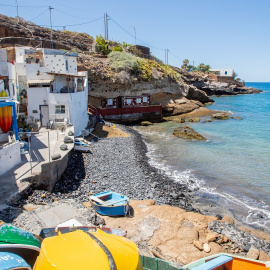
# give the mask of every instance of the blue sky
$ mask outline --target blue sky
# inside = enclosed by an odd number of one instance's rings
[[[137,44],[144,45],[150,45],[151,52],[163,61],[165,54],[165,49],[169,49],[169,64],[180,67],[183,59],[187,58],[196,65],[203,63],[208,64],[214,68],[233,68],[241,79],[248,81],[270,81],[270,56],[269,52],[270,44],[269,26],[270,22],[270,0],[166,0],[119,0],[115,1],[109,0],[82,0],[78,1],[66,0],[17,0],[19,5],[19,16],[32,21],[39,25],[50,25],[48,6],[52,6],[52,21],[54,26],[63,26],[83,23],[99,19],[94,22],[87,24],[66,27],[67,30],[87,33],[93,36],[104,34],[103,16],[106,11],[113,20],[109,20],[109,39],[135,44],[133,25],[136,29]],[[16,16],[16,7],[6,6],[9,5],[16,6],[16,0],[0,0],[0,9],[2,14],[14,17]],[[63,29],[63,27],[55,27],[54,29]]]

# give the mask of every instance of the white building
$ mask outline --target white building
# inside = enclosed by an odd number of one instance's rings
[[[233,77],[234,72],[233,69],[229,68],[230,69],[210,69],[210,73],[211,72],[217,75],[218,76],[229,77]]]
[[[27,110],[28,118],[33,121],[40,121],[41,126],[47,126],[49,121],[53,121],[55,125],[62,125],[71,122],[74,126],[75,136],[80,135],[82,130],[87,126],[88,120],[87,106],[88,96],[88,76],[87,72],[77,72],[77,53],[61,50],[21,47],[16,47],[14,53],[7,53],[7,61],[9,76],[9,86],[10,96],[15,99],[20,101],[21,104],[27,105]]]

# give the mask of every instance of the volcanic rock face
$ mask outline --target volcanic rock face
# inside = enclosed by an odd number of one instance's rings
[[[205,138],[189,126],[187,124],[186,126],[177,128],[174,130],[173,134],[178,137],[191,140],[206,140],[206,138]]]

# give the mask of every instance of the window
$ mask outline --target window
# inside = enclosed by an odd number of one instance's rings
[[[141,103],[142,101],[142,99],[140,98],[136,98],[136,103]]]
[[[65,105],[56,105],[55,108],[55,114],[65,114]]]
[[[143,103],[144,103],[148,102],[148,98],[149,97],[145,96],[143,98]]]
[[[126,103],[129,104],[133,103],[132,102],[132,99],[128,98],[130,99],[126,99]]]
[[[108,106],[112,106],[113,104],[113,99],[107,99],[107,104]]]
[[[38,110],[32,110],[32,113],[38,113]]]
[[[65,59],[66,71],[68,71],[68,61],[69,60]]]
[[[225,71],[225,75],[227,75],[227,71]]]

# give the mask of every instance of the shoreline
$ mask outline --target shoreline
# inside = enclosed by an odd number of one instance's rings
[[[37,229],[43,226],[36,218],[39,212],[50,209],[60,205],[68,205],[76,209],[76,219],[84,225],[92,224],[92,218],[100,221],[105,220],[106,226],[127,230],[127,237],[136,243],[141,254],[153,256],[155,249],[161,250],[167,260],[185,263],[193,261],[210,254],[199,248],[204,243],[209,245],[212,254],[223,252],[235,253],[245,257],[252,245],[245,243],[251,239],[255,243],[263,243],[262,247],[258,244],[256,248],[262,252],[270,253],[270,234],[248,228],[239,230],[234,224],[234,220],[227,216],[218,216],[202,214],[201,209],[191,206],[195,201],[193,191],[189,189],[187,185],[177,183],[154,168],[148,163],[147,146],[141,134],[129,127],[120,125],[115,125],[123,131],[129,133],[131,137],[113,138],[101,140],[93,145],[91,154],[71,152],[67,169],[51,193],[43,190],[35,190],[25,198],[20,200],[18,206],[1,212],[0,218],[22,229],[37,233]],[[124,194],[130,198],[134,213],[132,217],[111,218],[97,215],[89,205],[89,195],[100,192],[110,190]],[[174,256],[170,255],[170,241],[174,241],[175,245]],[[189,246],[190,252],[188,256],[183,248]],[[186,242],[184,246],[180,243]]]
[[[27,203],[42,204],[48,204],[59,200],[72,198],[79,202],[88,202],[89,195],[110,189],[116,192],[122,193],[130,197],[130,199],[138,200],[151,199],[155,201],[156,205],[168,205],[178,207],[188,212],[199,213],[208,216],[216,216],[220,219],[225,216],[233,218],[237,226],[245,227],[248,230],[261,230],[235,219],[232,212],[217,205],[211,198],[205,199],[196,194],[197,190],[193,190],[186,184],[178,183],[171,177],[166,175],[161,171],[149,163],[147,144],[144,140],[143,136],[140,132],[129,126],[117,124],[121,130],[130,134],[130,137],[124,138],[111,138],[105,139],[108,143],[109,148],[115,143],[109,140],[115,140],[119,146],[122,140],[129,141],[128,145],[132,145],[133,151],[136,157],[132,162],[131,167],[124,167],[123,174],[128,175],[128,171],[133,169],[140,172],[139,182],[132,186],[135,181],[133,176],[130,183],[128,177],[114,183],[115,178],[110,172],[110,168],[104,173],[99,171],[97,177],[93,180],[88,178],[91,173],[92,166],[85,171],[85,163],[91,154],[85,154],[74,152],[71,153],[71,159],[67,169],[61,178],[57,183],[51,193],[47,191],[34,189],[28,194],[27,198],[23,198],[18,202],[20,207]],[[102,162],[107,162],[110,156],[103,156]],[[80,163],[76,170],[73,169],[75,163]],[[122,169],[121,162],[116,166]],[[80,186],[87,187],[84,191]],[[98,146],[101,141],[94,145]],[[126,158],[131,155],[126,154]],[[145,187],[138,188],[140,185]],[[118,155],[122,159],[120,154]]]

